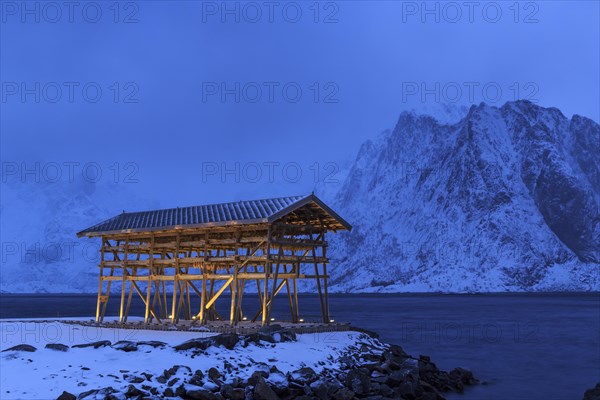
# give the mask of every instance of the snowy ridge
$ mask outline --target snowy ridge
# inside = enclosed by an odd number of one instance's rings
[[[510,102],[499,108],[486,105],[472,106],[464,118],[453,124],[445,124],[430,116],[407,112],[401,114],[395,129],[376,142],[368,141],[359,150],[355,163],[335,200],[334,207],[355,226],[351,233],[332,237],[331,255],[339,262],[331,270],[334,291],[359,291],[466,292],[552,290],[583,291],[600,289],[600,221],[598,217],[600,182],[600,126],[587,118],[576,116],[569,120],[557,109],[540,107],[526,101]]]

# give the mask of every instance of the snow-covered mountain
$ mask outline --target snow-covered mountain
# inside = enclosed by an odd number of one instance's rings
[[[0,211],[2,255],[0,267],[0,291],[13,293],[56,292],[74,293],[93,292],[97,289],[99,243],[97,240],[77,239],[75,233],[83,227],[90,226],[119,212],[124,204],[139,204],[141,208],[155,209],[159,204],[137,197],[132,185],[79,181],[45,182],[41,180],[24,180],[17,177],[3,179]]]
[[[466,109],[451,107],[402,112],[395,128],[362,145],[354,162],[335,176],[341,181],[316,188],[317,193],[353,225],[352,232],[329,236],[333,291],[475,291],[600,290],[600,125],[578,115],[568,119],[557,109],[540,107],[526,101],[518,101],[496,108],[483,104]],[[16,179],[3,179],[0,211],[2,251],[0,270],[0,291],[5,292],[96,292],[97,286],[98,243],[86,239],[76,240],[75,231],[110,217],[132,203],[139,209],[160,208],[159,203],[138,197],[134,186],[112,184],[23,182]]]
[[[591,120],[577,115],[568,120],[558,109],[541,107],[527,101],[509,102],[499,108],[486,105],[472,106],[463,118],[454,123],[413,112],[402,112],[395,128],[362,145],[346,180],[333,200],[333,207],[355,226],[351,233],[333,236],[330,255],[337,261],[331,270],[333,289],[341,291],[509,291],[550,290],[600,290],[600,126]]]

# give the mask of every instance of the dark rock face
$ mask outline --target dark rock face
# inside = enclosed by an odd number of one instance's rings
[[[549,159],[541,171],[536,182],[535,191],[535,199],[539,209],[551,230],[584,262],[600,262],[597,249],[600,242],[594,241],[594,224],[589,222],[598,219],[597,203],[596,205],[593,197],[587,188],[581,185],[576,176],[568,174],[561,169],[561,165],[555,163]]]
[[[57,343],[50,343],[45,345],[45,348],[64,352],[68,351],[69,347],[69,346],[63,344]]]
[[[37,350],[36,347],[26,344],[20,344],[4,350],[2,351],[19,351],[30,352],[34,352]]]

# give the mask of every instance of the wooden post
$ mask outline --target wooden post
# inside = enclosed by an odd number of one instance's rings
[[[171,322],[175,324],[177,317],[177,290],[179,283],[178,274],[179,276],[179,254],[180,238],[180,234],[178,231],[176,239],[176,250],[174,255],[175,259],[175,273],[173,279],[173,294],[172,301]]]
[[[145,317],[144,319],[145,323],[149,323],[150,313],[150,301],[152,285],[154,272],[154,255],[155,239],[155,235],[152,233],[151,238],[149,256],[149,263],[148,276],[147,287],[145,311]]]
[[[100,264],[98,291],[97,303],[96,312],[96,319],[95,317],[96,322],[100,322],[100,314],[102,294],[103,284],[104,259],[104,255],[105,241],[104,237],[102,237],[102,242],[100,250],[101,259]]]
[[[270,224],[268,228],[267,238],[266,255],[264,269],[265,274],[264,281],[263,293],[262,312],[262,326],[268,325],[269,323],[267,312],[268,293],[269,289],[268,282],[271,264],[270,261],[271,232],[272,228]]]
[[[127,269],[128,251],[129,239],[126,239],[125,243],[124,252],[124,257],[121,263],[122,273],[122,279],[121,298],[120,307],[119,320],[121,323],[124,322],[124,314],[125,298],[127,278]]]
[[[273,281],[273,285],[272,292],[268,305],[268,313],[267,318],[270,322],[272,306],[274,302],[274,298],[276,295],[278,275],[282,256],[283,251],[283,247],[280,243],[279,247],[277,263],[276,263]],[[264,319],[264,314],[263,317]]]
[[[325,262],[321,265],[323,265],[323,282],[324,298],[324,302],[325,318],[327,323],[331,322],[330,318],[329,309],[328,293],[327,270],[327,263]],[[326,260],[326,246],[322,246],[322,255]]]
[[[203,251],[204,260],[201,265],[202,269],[202,291],[200,311],[199,317],[201,322],[201,324],[205,324],[206,320],[206,314],[205,307],[207,299],[207,273],[206,269],[208,260],[208,252],[209,234],[207,231],[205,234],[204,253]]]
[[[322,293],[321,284],[319,271],[318,267],[316,251],[316,247],[312,247],[312,252],[314,267],[315,274],[317,286],[319,298],[320,303],[323,322],[327,323],[329,322],[328,318],[326,321],[326,314]],[[311,240],[312,238],[312,232],[311,234]]]
[[[295,316],[296,322],[299,322],[300,317],[299,316],[299,309],[297,283],[297,279],[299,278],[300,268],[300,263],[296,263],[296,276],[293,280],[294,301],[295,305]]]

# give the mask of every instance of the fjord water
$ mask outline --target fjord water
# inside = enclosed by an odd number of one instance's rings
[[[448,370],[458,366],[471,369],[482,382],[478,387],[467,389],[466,394],[447,396],[452,399],[490,399],[507,400],[533,399],[556,400],[581,399],[585,390],[600,382],[600,293],[585,294],[486,294],[482,295],[388,294],[330,295],[331,317],[379,333],[382,340],[400,345],[410,354],[417,356],[421,354],[428,355],[440,368]],[[95,310],[95,295],[8,295],[0,295],[0,318],[62,317],[91,315]],[[319,302],[315,295],[302,295],[300,299],[300,312],[307,321],[318,319]],[[283,320],[288,318],[287,296],[283,295],[274,303],[272,315]],[[244,303],[251,318],[258,307],[258,297],[247,294]],[[116,315],[118,311],[118,294],[109,301],[108,315]],[[143,315],[142,301],[133,301],[131,315]],[[217,307],[224,316],[227,311],[226,298]],[[325,340],[336,341],[335,333],[331,333]]]

